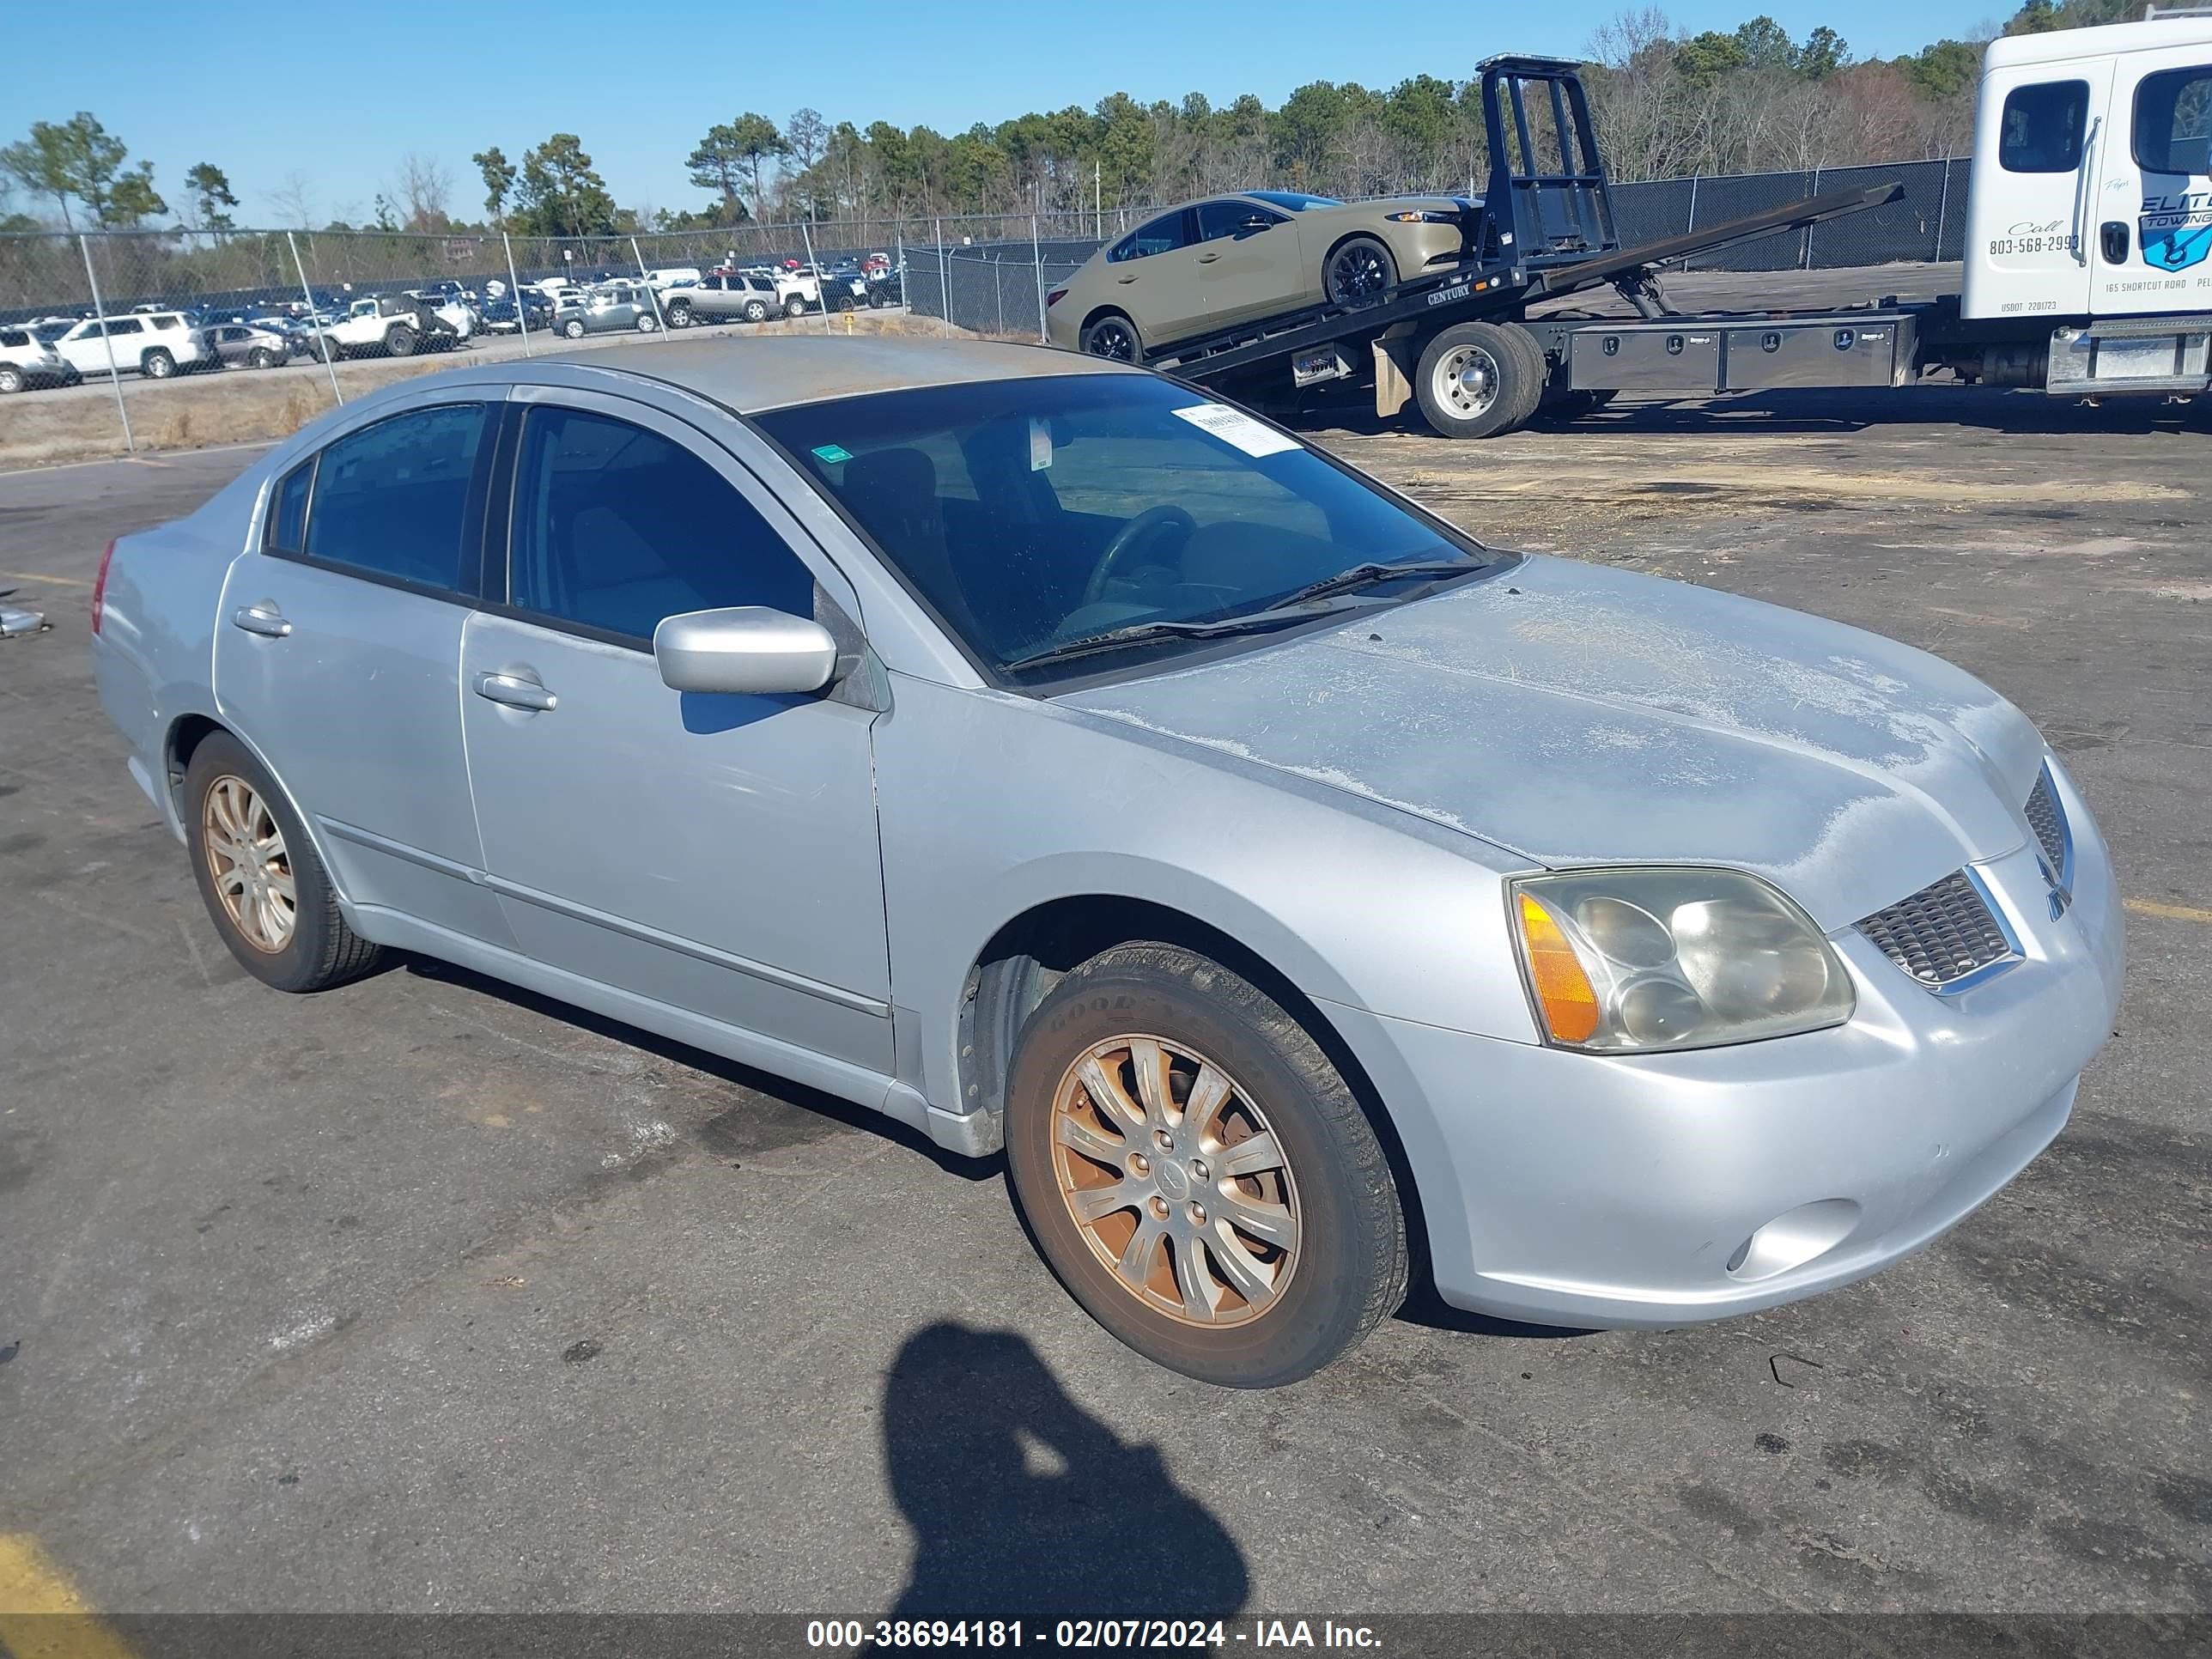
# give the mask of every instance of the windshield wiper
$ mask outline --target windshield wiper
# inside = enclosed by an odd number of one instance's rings
[[[1002,664],[1002,672],[1011,672],[1041,665],[1109,650],[1152,639],[1170,637],[1208,639],[1256,632],[1332,617],[1348,611],[1370,608],[1382,601],[1362,600],[1323,606],[1312,601],[1320,596],[1310,595],[1297,604],[1283,604],[1250,613],[1212,620],[1155,620],[1131,624],[1040,648]]]
[[[1434,577],[1462,573],[1484,567],[1486,562],[1463,553],[1449,559],[1400,562],[1365,562],[1296,590],[1277,601],[1273,608],[1284,607],[1408,577]]]

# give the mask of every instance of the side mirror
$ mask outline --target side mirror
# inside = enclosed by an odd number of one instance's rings
[[[820,690],[829,683],[836,667],[838,650],[831,634],[817,622],[765,607],[744,605],[669,616],[656,627],[653,641],[654,657],[663,684],[681,692],[788,696]]]

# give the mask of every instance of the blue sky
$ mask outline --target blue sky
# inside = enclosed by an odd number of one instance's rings
[[[251,73],[220,8],[107,0],[93,44],[83,16],[65,7],[27,7],[10,27],[10,61],[40,65],[0,96],[0,143],[18,138],[31,122],[89,109],[155,166],[155,185],[179,208],[184,171],[203,159],[223,167],[241,199],[240,223],[274,222],[276,193],[296,173],[319,221],[344,211],[359,222],[409,150],[439,158],[454,177],[453,210],[475,217],[483,194],[469,155],[495,143],[513,159],[556,130],[577,131],[622,205],[689,208],[704,198],[686,183],[681,160],[710,124],[753,108],[778,120],[808,105],[828,118],[930,125],[945,131],[1125,91],[1146,101],[1200,89],[1218,102],[1250,89],[1273,106],[1295,86],[1320,78],[1386,86],[1416,72],[1463,77],[1482,57],[1505,51],[1578,53],[1623,0],[1557,0],[1537,9],[1474,3],[1383,9],[1313,0],[1211,6],[1186,0],[853,0],[796,8],[797,27],[760,7],[700,0],[527,0],[444,7],[308,7],[319,64],[302,62],[281,7],[242,30],[277,61]],[[1888,56],[1969,30],[2010,6],[1936,0],[1861,0],[1850,6],[1755,0],[1678,0],[1662,9],[1679,27],[1729,27],[1764,9],[1800,39],[1823,21],[1841,32],[1856,56]],[[712,40],[661,33],[656,18],[727,10],[732,27]]]

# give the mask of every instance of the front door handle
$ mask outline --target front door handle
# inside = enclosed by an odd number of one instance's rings
[[[2108,264],[2117,265],[2127,264],[2130,251],[2130,228],[2125,222],[2116,221],[2105,222],[2100,228],[2101,249],[2105,261]]]
[[[1120,285],[1130,285],[1138,280],[1137,275],[1125,275],[1115,279]]]
[[[285,638],[292,632],[292,625],[270,602],[262,602],[241,607],[234,612],[233,625],[245,631],[270,638]]]
[[[1222,256],[1218,252],[1199,255],[1198,263],[1209,264],[1215,262]]]
[[[550,712],[557,707],[557,696],[536,680],[513,673],[483,672],[475,676],[474,689],[477,695],[501,705],[533,712]]]

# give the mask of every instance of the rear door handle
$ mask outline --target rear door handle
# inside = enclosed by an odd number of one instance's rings
[[[1212,264],[1221,257],[1218,252],[1204,254],[1199,256],[1198,263]]]
[[[1134,283],[1139,279],[1135,274],[1121,276],[1116,279],[1118,283],[1121,285],[1127,285]]]
[[[557,707],[557,696],[538,681],[516,674],[483,671],[475,677],[474,688],[477,695],[498,704],[533,712],[550,712]]]
[[[292,625],[272,604],[263,602],[242,607],[234,612],[233,625],[245,631],[270,638],[285,638],[292,632]]]

